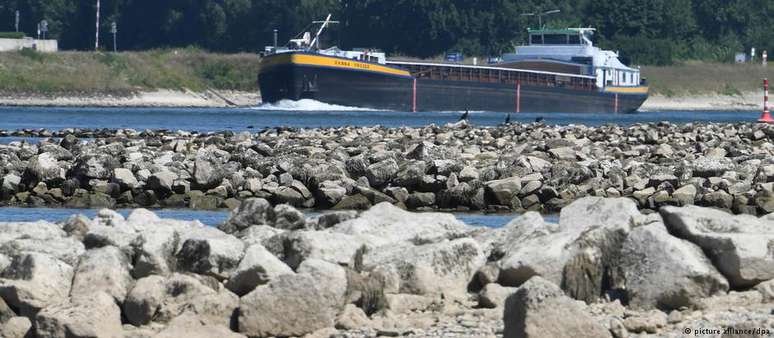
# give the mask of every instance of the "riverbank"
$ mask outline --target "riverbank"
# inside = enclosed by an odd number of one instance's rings
[[[37,144],[14,142],[0,146],[2,166],[0,204],[10,206],[62,206],[72,208],[130,207],[214,209],[235,209],[246,198],[261,197],[275,203],[318,209],[365,209],[384,201],[406,209],[499,212],[537,211],[551,213],[583,196],[630,197],[643,209],[653,211],[669,205],[704,205],[741,213],[757,215],[774,212],[773,126],[750,123],[677,125],[664,122],[626,126],[549,126],[538,123],[476,128],[462,122],[454,124],[413,128],[353,127],[299,129],[278,127],[255,132],[201,132],[155,130],[107,129],[87,130],[81,129],[0,131],[0,136],[44,138]]]
[[[257,90],[252,92],[228,90],[217,90],[211,89],[200,92],[163,89],[149,91],[140,91],[135,93],[88,95],[54,95],[50,96],[35,94],[10,94],[0,92],[0,106],[39,106],[62,107],[186,107],[211,108],[236,107],[251,107],[260,104],[261,100],[260,94]],[[731,95],[707,94],[668,97],[660,94],[652,94],[641,108],[641,112],[659,111],[762,111],[763,101],[762,90]]]
[[[0,106],[36,106],[59,107],[145,107],[184,108],[188,107],[203,108],[246,107],[254,107],[261,102],[260,94],[256,91],[252,92],[210,89],[198,92],[189,90],[184,91],[180,90],[159,89],[157,90],[118,94],[82,95],[54,95],[24,94],[5,94],[0,91]]]
[[[261,101],[257,81],[260,59],[256,54],[215,54],[192,48],[136,52],[106,53],[78,52],[64,52],[45,54],[29,51],[0,53],[0,105],[12,106],[148,107],[216,107],[255,106]],[[641,68],[651,87],[651,97],[643,107],[643,111],[706,110],[762,110],[761,77],[774,78],[774,67],[764,68],[758,65],[713,64],[697,62],[687,62],[678,65],[661,67],[649,66]]]
[[[650,111],[763,111],[763,90],[762,90],[742,93],[736,95],[704,94],[668,97],[660,94],[654,94],[649,97],[640,109],[640,112],[646,113]]]
[[[126,217],[105,208],[94,217],[74,216],[63,222],[0,223],[0,336],[7,338],[38,337],[309,337],[533,337],[679,337],[695,333],[715,337],[723,335],[769,336],[774,325],[770,307],[774,296],[774,261],[765,248],[774,240],[772,217],[733,216],[714,209],[695,207],[668,207],[655,214],[641,214],[633,199],[586,197],[563,208],[558,223],[547,222],[537,213],[527,213],[499,229],[472,227],[445,213],[409,213],[388,203],[380,203],[363,212],[340,212],[310,218],[289,205],[272,206],[266,199],[250,198],[215,229],[196,222],[161,218],[146,209],[136,209]]]

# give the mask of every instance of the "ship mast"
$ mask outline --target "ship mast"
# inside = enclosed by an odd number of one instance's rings
[[[319,38],[322,33],[326,27],[330,24],[337,24],[340,22],[338,21],[331,21],[332,14],[328,14],[327,18],[323,21],[313,21],[314,24],[322,24],[309,46],[310,50],[312,48],[319,49]]]

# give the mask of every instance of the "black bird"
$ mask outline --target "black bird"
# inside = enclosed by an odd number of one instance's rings
[[[536,118],[535,121],[536,123],[540,123],[543,122],[544,118],[541,116],[540,116]]]
[[[511,115],[509,112],[506,118],[504,123],[506,124],[506,125],[511,123]]]
[[[459,121],[466,120],[467,120],[469,115],[469,111],[467,109],[464,114],[460,117]]]

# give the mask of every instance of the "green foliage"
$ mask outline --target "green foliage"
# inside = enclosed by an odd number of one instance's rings
[[[0,38],[11,39],[20,39],[25,37],[25,34],[22,32],[0,32]]]
[[[526,41],[526,27],[537,27],[537,17],[521,15],[560,8],[561,13],[543,18],[544,24],[551,27],[593,26],[599,29],[596,39],[600,46],[619,50],[624,57],[637,64],[670,64],[680,60],[696,59],[710,61],[731,62],[733,54],[751,49],[774,51],[774,1],[766,0],[362,0],[101,0],[100,46],[112,47],[110,22],[118,22],[118,48],[124,50],[141,50],[195,46],[208,50],[226,52],[256,52],[273,43],[273,29],[278,29],[281,44],[310,28],[309,23],[330,13],[342,23],[332,26],[321,42],[325,46],[378,48],[394,54],[425,58],[441,55],[450,50],[459,50],[468,55],[496,55],[512,51],[513,45]],[[69,0],[3,0],[0,6],[0,23],[0,30],[13,31],[13,11],[21,11],[21,30],[29,36],[36,36],[36,24],[45,18],[49,23],[49,36],[58,39],[62,49],[92,50],[94,46],[94,28],[95,1]]]
[[[45,59],[45,55],[33,49],[29,48],[24,48],[19,51],[20,55],[32,60],[39,62],[43,61]]]
[[[259,69],[259,60],[255,55],[241,54],[211,54],[192,48],[176,50],[162,49],[143,52],[104,53],[80,52],[66,52],[51,54],[45,54],[30,50],[0,54],[0,92],[27,92],[47,94],[67,93],[101,93],[126,94],[142,90],[170,89],[175,90],[187,89],[201,91],[209,88],[246,91],[257,91],[256,75]]]

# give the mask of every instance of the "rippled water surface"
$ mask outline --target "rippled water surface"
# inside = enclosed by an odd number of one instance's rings
[[[282,126],[301,127],[373,126],[378,125],[389,127],[410,126],[425,126],[433,123],[442,124],[457,121],[462,112],[411,112],[377,111],[326,105],[318,102],[284,105],[267,105],[250,108],[107,108],[0,107],[0,129],[8,130],[44,128],[54,130],[74,127],[83,128],[109,128],[162,129],[200,131],[243,130]],[[712,111],[666,112],[641,112],[633,114],[571,114],[565,113],[533,114],[529,113],[511,114],[512,122],[532,122],[541,117],[544,123],[561,125],[574,124],[597,125],[612,123],[625,125],[642,122],[672,121],[676,123],[705,122],[728,122],[755,121],[760,114],[756,112]],[[507,113],[497,112],[471,112],[468,120],[473,124],[481,126],[493,126],[503,123]]]
[[[42,220],[53,222],[63,221],[72,215],[83,214],[92,219],[98,211],[94,209],[39,208],[18,208],[8,207],[6,208],[0,208],[0,222],[28,222]],[[198,220],[206,225],[215,226],[225,221],[229,215],[229,211],[205,211],[178,209],[163,209],[154,211],[160,218],[168,218],[182,220]],[[457,213],[456,217],[467,224],[475,226],[495,227],[501,227],[520,215],[514,214],[491,214]],[[558,222],[558,217],[554,215],[549,215],[545,217],[547,221],[554,222]],[[128,209],[122,209],[117,211],[126,217],[132,211]],[[304,214],[309,217],[320,213],[318,212],[308,211]]]

